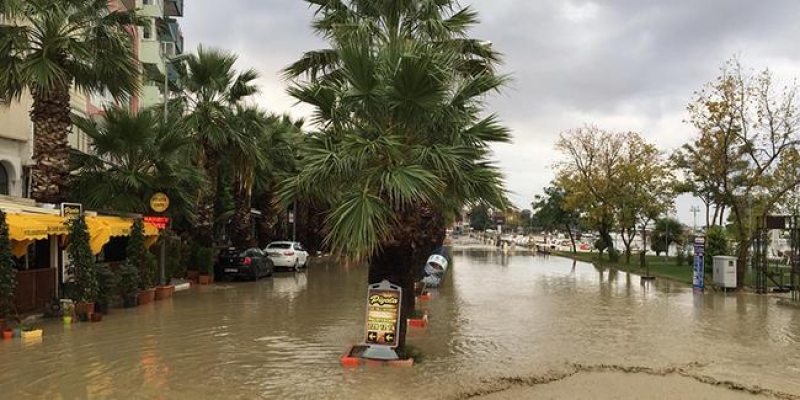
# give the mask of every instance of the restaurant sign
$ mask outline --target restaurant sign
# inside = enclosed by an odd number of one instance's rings
[[[388,359],[397,359],[398,357],[394,350],[397,346],[400,321],[402,297],[402,288],[385,280],[379,283],[368,285],[367,308],[365,326],[365,342],[369,347],[364,354],[365,358]]]
[[[78,218],[79,216],[83,214],[83,208],[81,203],[61,203],[60,208],[60,215],[65,218],[70,220]]]
[[[151,196],[150,201],[150,207],[154,212],[158,213],[162,213],[166,211],[169,207],[170,203],[170,199],[166,194],[161,192],[157,192]]]
[[[169,223],[169,217],[153,216],[144,216],[143,221],[152,225],[161,230],[166,229]]]

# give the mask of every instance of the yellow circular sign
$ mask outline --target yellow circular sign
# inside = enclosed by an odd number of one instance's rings
[[[167,210],[170,203],[169,198],[165,193],[159,192],[152,195],[150,199],[150,205],[151,209],[155,212],[161,213]]]

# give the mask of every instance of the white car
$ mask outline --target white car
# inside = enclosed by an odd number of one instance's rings
[[[299,271],[302,268],[307,267],[309,254],[302,246],[299,242],[283,241],[276,241],[268,244],[264,250],[276,269],[287,269]]]

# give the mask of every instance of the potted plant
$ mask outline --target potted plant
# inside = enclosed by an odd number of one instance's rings
[[[119,279],[117,287],[117,291],[123,302],[123,307],[127,308],[136,307],[137,303],[138,285],[139,280],[138,273],[138,269],[128,263],[124,263],[119,269]]]
[[[144,226],[141,218],[136,218],[131,229],[131,234],[128,240],[127,249],[127,263],[138,270],[138,286],[139,292],[137,300],[139,305],[147,304],[153,301],[155,294],[154,283],[155,267],[156,263],[153,255],[147,251],[144,245]]]
[[[14,332],[12,331],[14,330],[7,326],[2,329],[2,338],[5,340],[12,339],[13,337]]]
[[[117,292],[117,287],[119,279],[117,275],[113,273],[107,265],[103,265],[98,267],[97,273],[98,283],[98,294],[95,306],[95,312],[98,314],[108,314],[112,300]]]
[[[11,313],[14,307],[14,296],[16,285],[16,274],[15,261],[11,252],[10,242],[8,228],[4,212],[0,209],[0,329],[5,328],[7,319]]]
[[[200,272],[199,281],[200,285],[209,284],[213,282],[214,268],[214,254],[213,249],[204,247],[202,247],[197,250],[197,267]]]
[[[71,325],[75,311],[74,303],[71,301],[65,301],[62,311],[62,321],[64,325]]]
[[[94,302],[96,298],[98,290],[96,271],[95,259],[90,247],[90,238],[84,215],[79,215],[69,223],[70,244],[67,250],[69,261],[67,267],[67,274],[71,276],[74,284],[73,296],[72,300],[75,301],[75,309],[76,313],[81,319],[90,317],[94,312]]]
[[[162,300],[171,297],[174,292],[175,286],[170,284],[170,281],[177,269],[181,264],[180,260],[181,256],[180,245],[180,241],[173,237],[168,236],[167,231],[162,231],[160,242],[161,246],[168,246],[170,256],[165,261],[165,282],[162,282],[156,287],[155,300]]]

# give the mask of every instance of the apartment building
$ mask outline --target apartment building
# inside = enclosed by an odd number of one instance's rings
[[[131,27],[130,32],[134,39],[135,56],[142,73],[143,87],[141,93],[122,102],[116,101],[107,93],[83,93],[73,90],[71,96],[72,110],[79,115],[102,117],[102,111],[104,107],[114,104],[130,107],[133,111],[163,103],[163,81],[165,72],[173,81],[178,77],[172,65],[166,62],[167,58],[183,52],[183,36],[177,18],[183,16],[184,0],[109,0],[109,9],[114,10],[136,9],[140,15],[145,16],[150,23],[140,27]],[[33,139],[33,126],[29,117],[32,101],[30,95],[23,95],[20,100],[7,105],[0,105],[0,196],[28,197],[27,168],[32,163]],[[72,147],[84,151],[91,150],[91,144],[85,134],[74,128],[69,137],[69,142]],[[7,23],[0,13],[0,24]]]

